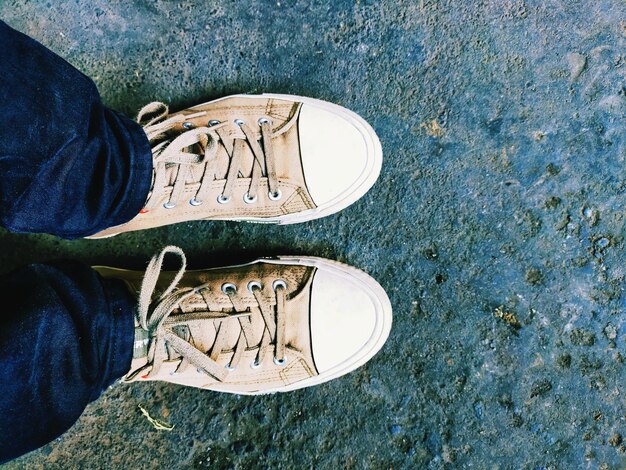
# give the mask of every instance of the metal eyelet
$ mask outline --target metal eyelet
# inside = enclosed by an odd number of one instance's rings
[[[253,292],[255,288],[258,289],[262,289],[262,285],[259,281],[255,281],[253,280],[248,283],[247,287],[250,292]]]
[[[259,125],[266,124],[272,124],[272,120],[266,117],[263,117],[259,119],[258,122]]]
[[[235,119],[234,122],[239,126],[244,125],[245,123],[245,121],[241,119]]]
[[[209,121],[208,122],[208,126],[214,126],[220,124],[220,121],[218,120],[211,120]]]
[[[285,281],[281,279],[278,279],[274,281],[272,285],[273,290],[276,291],[278,287],[282,287],[285,289],[287,289],[287,285]]]
[[[163,203],[163,207],[167,209],[171,209],[176,207],[176,203],[172,203],[168,202],[164,204]]]
[[[281,199],[282,197],[282,192],[279,190],[274,191],[276,192],[268,192],[268,196],[270,200],[277,201]]]
[[[231,365],[230,364],[226,364],[225,367],[226,370],[231,371],[231,372],[236,370],[236,367],[231,367]]]
[[[243,197],[244,202],[247,204],[251,204],[255,202],[256,202],[257,198],[256,194],[254,197],[249,197],[249,194],[246,192]]]
[[[222,204],[226,204],[230,202],[230,197],[226,197],[221,194],[217,196],[217,199],[218,203]]]
[[[221,287],[222,292],[227,295],[236,293],[237,292],[237,288],[235,284],[231,283],[224,283]]]
[[[275,357],[273,359],[274,364],[278,365],[279,366],[285,366],[287,362],[287,358],[286,355],[283,359],[279,359]]]
[[[250,367],[253,369],[257,369],[262,366],[261,365],[260,363],[259,363],[255,360],[251,363]]]
[[[203,204],[203,202],[202,200],[198,200],[194,197],[189,200],[189,204],[193,206],[199,206]]]
[[[194,127],[193,123],[188,122],[184,122],[182,125],[182,127],[188,130],[192,129]]]

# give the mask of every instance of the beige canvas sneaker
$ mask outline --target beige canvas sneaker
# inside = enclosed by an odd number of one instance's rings
[[[159,103],[148,104],[139,114],[138,120],[143,126],[152,147],[154,167],[152,186],[145,206],[135,218],[125,224],[110,228],[91,237],[100,238],[127,232],[198,219],[227,220],[288,224],[308,221],[334,213],[353,203],[368,191],[379,175],[382,163],[381,145],[372,127],[357,114],[338,105],[306,97],[267,94],[263,95],[235,95],[196,106],[171,115],[166,105]]]
[[[218,391],[252,395],[288,391],[319,384],[343,375],[364,364],[382,347],[389,334],[392,318],[391,305],[382,287],[364,272],[341,263],[315,257],[280,257],[273,259],[261,259],[245,265],[185,272],[186,263],[184,253],[178,247],[167,247],[150,261],[146,273],[96,266],[102,276],[124,279],[139,295],[134,354],[131,369],[124,380],[128,382],[158,380]],[[180,257],[181,267],[177,272],[161,272],[164,256],[169,253]]]

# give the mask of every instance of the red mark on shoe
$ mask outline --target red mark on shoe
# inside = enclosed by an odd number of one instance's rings
[[[151,211],[144,209],[143,209],[139,211],[139,214],[145,214]]]
[[[143,379],[146,379],[150,376],[147,374],[145,375],[140,377]]]

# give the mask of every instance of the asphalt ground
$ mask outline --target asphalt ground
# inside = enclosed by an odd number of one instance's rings
[[[71,431],[49,445],[6,465],[5,469],[142,468],[498,469],[617,469],[626,467],[626,429],[624,312],[626,308],[624,231],[626,196],[626,5],[622,0],[346,1],[52,1],[0,0],[0,18],[54,50],[96,81],[106,105],[133,116],[143,104],[158,99],[177,109],[234,93],[290,93],[332,101],[357,111],[373,125],[382,140],[385,160],[380,180],[363,199],[337,215],[300,225],[283,227],[216,222],[187,223],[103,240],[64,241],[50,236],[0,233],[2,272],[27,263],[62,258],[141,269],[152,255],[167,243],[183,247],[193,267],[216,266],[274,254],[304,254],[338,259],[367,271],[386,288],[394,308],[394,326],[386,346],[364,368],[324,385],[287,394],[258,397],[233,396],[165,384],[115,385],[92,404]],[[157,431],[140,412],[139,404],[154,417],[175,426],[172,431]]]

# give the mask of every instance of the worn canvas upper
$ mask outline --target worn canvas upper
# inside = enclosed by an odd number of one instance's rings
[[[272,98],[235,96],[214,101],[173,114],[164,113],[154,122],[148,122],[145,128],[153,146],[155,161],[155,175],[148,207],[127,223],[99,233],[95,237],[102,237],[125,231],[137,230],[196,219],[215,219],[268,218],[305,211],[317,207],[307,190],[303,172],[297,123],[302,106],[300,102]],[[205,132],[206,137],[184,149],[184,154],[197,156],[198,162],[183,163],[159,160],[159,153],[171,142],[185,133],[192,134]],[[231,195],[227,203],[217,202],[227,184],[227,174],[233,163],[237,165],[237,178],[231,186]],[[176,179],[184,179],[184,187],[172,202],[171,197],[176,188]],[[166,175],[163,188],[154,186],[158,171]],[[159,126],[159,120],[168,122],[168,128],[160,134],[152,131]],[[273,193],[280,192],[280,198],[272,198],[270,192],[271,179],[275,181]],[[206,178],[209,189],[202,187],[203,197],[198,197],[201,181]],[[244,199],[252,186],[254,190],[255,202]],[[268,132],[263,133],[261,122],[268,122]],[[273,168],[269,168],[264,161],[268,157]],[[275,178],[268,174],[270,170],[275,170]],[[253,175],[255,164],[259,175]]]
[[[193,289],[190,296],[174,306],[162,327],[190,344],[207,357],[213,356],[224,376],[217,378],[193,364],[182,364],[183,356],[167,344],[159,345],[167,356],[156,374],[150,374],[151,367],[141,369],[146,365],[150,333],[137,322],[134,357],[127,381],[160,380],[202,388],[239,393],[260,393],[285,387],[318,374],[312,354],[310,326],[310,310],[311,284],[316,268],[304,266],[266,263],[262,261],[243,266],[187,272],[177,284],[176,291]],[[273,340],[267,346],[267,353],[259,363],[258,357],[264,333],[274,335],[275,331],[269,332],[260,312],[260,306],[249,286],[250,282],[258,283],[265,307],[270,309],[272,317],[277,307],[276,281],[283,281],[285,286],[285,364],[277,364]],[[102,275],[124,279],[132,289],[139,291],[144,275],[140,272],[103,268],[99,268]],[[172,282],[176,272],[161,272],[153,295],[154,303]],[[247,346],[233,371],[230,367],[240,335],[246,335],[245,342]],[[225,285],[234,285],[237,293],[228,295],[222,290]],[[216,339],[220,331],[220,344],[216,346]],[[219,348],[219,354],[215,354],[215,348]]]

